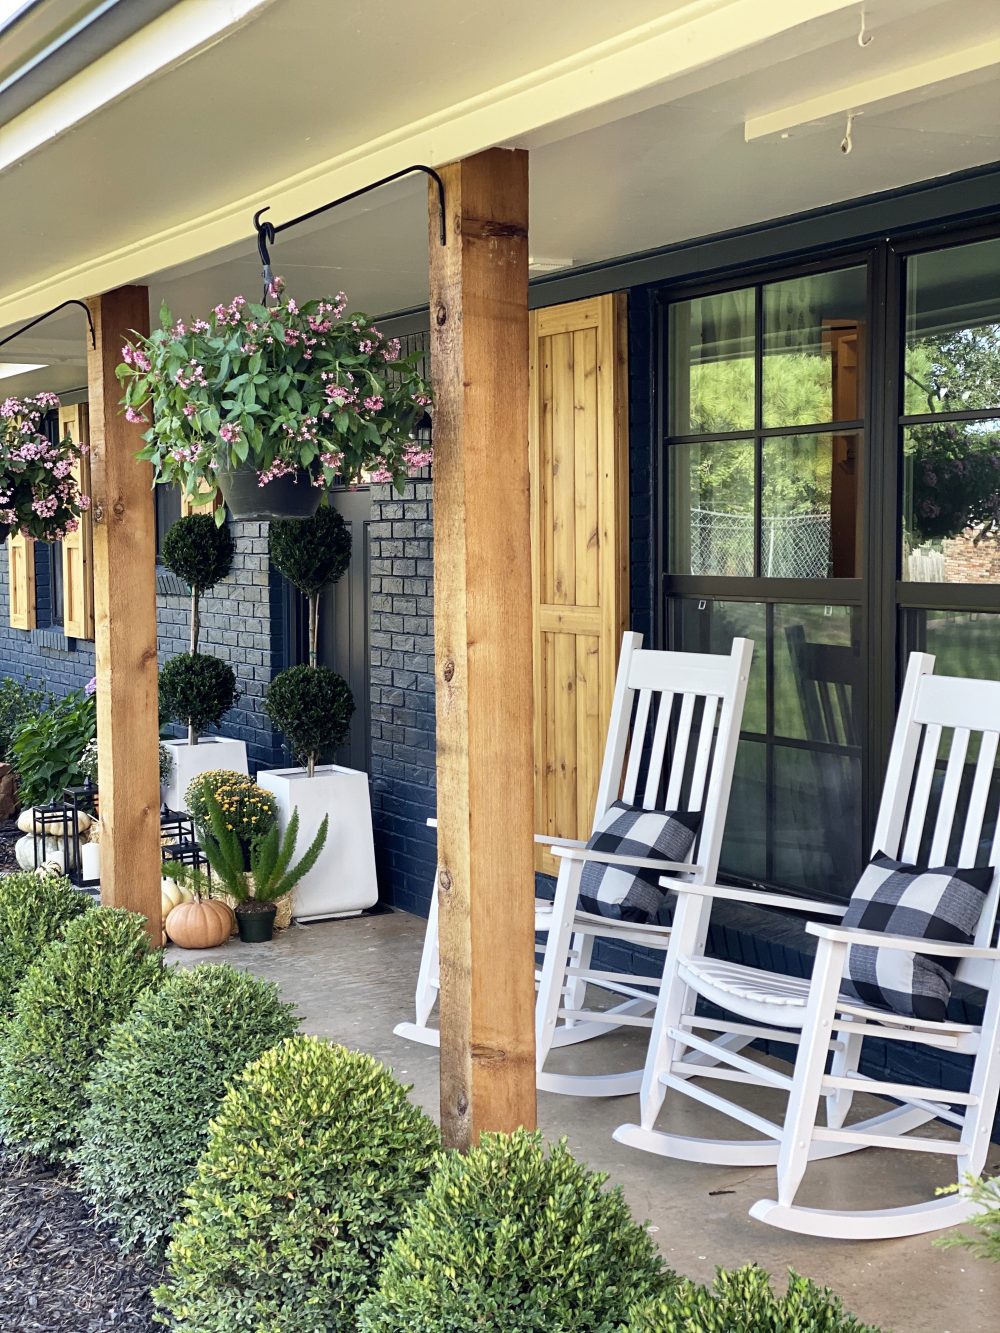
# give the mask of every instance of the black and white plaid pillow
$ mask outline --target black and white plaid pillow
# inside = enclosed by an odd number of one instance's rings
[[[854,889],[842,926],[966,945],[972,943],[993,875],[992,868],[922,867],[900,863],[881,853],[874,857]],[[958,960],[898,950],[855,945],[848,950],[841,993],[866,1005],[925,1020],[944,1021]]]
[[[608,854],[658,858],[665,861],[684,862],[690,852],[700,820],[699,813],[646,810],[617,801],[611,805],[587,844],[588,848]],[[592,862],[587,862],[582,873],[579,903],[584,911],[626,921],[648,923],[655,921],[665,896],[657,881],[661,872]]]

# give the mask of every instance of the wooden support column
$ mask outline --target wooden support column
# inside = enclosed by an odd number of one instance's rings
[[[485,1130],[507,1131],[535,1124],[532,671],[532,612],[528,470],[528,164],[526,152],[494,149],[441,169],[446,188],[447,244],[440,246],[437,190],[430,188],[430,285],[431,363],[434,381],[434,567],[437,734],[438,871],[440,906],[441,1123],[446,1144],[464,1149]]]
[[[148,333],[148,295],[146,287],[125,287],[89,300],[98,345],[88,353],[97,705],[101,831],[101,901],[146,915],[150,939],[160,946],[160,866],[155,517],[151,465],[137,461],[143,427],[127,422],[118,404],[122,393],[115,374],[123,342],[133,331]]]

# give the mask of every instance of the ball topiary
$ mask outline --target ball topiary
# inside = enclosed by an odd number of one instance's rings
[[[235,550],[233,539],[227,526],[217,526],[213,517],[207,514],[191,514],[175,520],[163,538],[162,557],[164,565],[186,583],[196,593],[206,592],[230,573]]]
[[[296,759],[305,764],[312,777],[317,762],[325,752],[331,752],[346,739],[355,707],[352,694],[345,680],[329,668],[300,665],[281,672],[269,685],[264,708],[273,725],[282,732]]]
[[[322,590],[340,579],[349,565],[351,554],[351,534],[348,526],[340,514],[326,503],[311,518],[272,522],[269,531],[269,548],[272,564],[308,599],[309,621],[308,632],[309,664],[316,667],[318,659],[319,604]]]
[[[403,1222],[404,1210],[423,1190],[439,1147],[436,1126],[407,1099],[407,1090],[374,1058],[310,1037],[293,1037],[261,1056],[228,1091],[209,1130],[209,1142],[187,1194],[187,1214],[178,1222],[168,1252],[168,1283],[154,1293],[158,1304],[172,1316],[174,1333],[232,1333],[266,1328],[269,1333],[345,1333],[356,1328],[357,1305],[374,1283],[381,1256]]]
[[[0,1020],[9,1016],[13,1009],[15,994],[29,967],[47,944],[61,937],[68,924],[93,906],[93,900],[86,894],[74,888],[67,878],[40,876],[32,871],[0,876]]]
[[[790,1271],[787,1293],[782,1297],[774,1293],[767,1272],[751,1264],[730,1272],[719,1269],[712,1289],[683,1279],[663,1295],[636,1306],[620,1333],[880,1333],[876,1327],[862,1323],[843,1311],[840,1300],[828,1289],[819,1287],[811,1281]]]
[[[295,1031],[296,1019],[291,1005],[281,1003],[276,985],[222,964],[170,970],[159,989],[142,995],[130,1015],[115,1028],[89,1085],[90,1105],[82,1120],[80,1145],[74,1154],[82,1192],[93,1204],[99,1217],[113,1224],[124,1247],[141,1246],[152,1260],[161,1260],[183,1197],[208,1138],[208,1126],[229,1083],[239,1075],[246,1064]]]
[[[31,1152],[49,1161],[63,1161],[79,1141],[79,1126],[87,1101],[86,1083],[109,1038],[112,1027],[126,1017],[141,993],[159,984],[163,973],[161,956],[150,951],[142,915],[100,906],[67,924],[62,939],[49,944],[28,971],[16,997],[14,1016],[0,1034],[0,1131],[7,1142],[22,1144]]]
[[[222,717],[236,702],[238,695],[234,671],[229,664],[211,655],[186,653],[169,659],[159,671],[159,699],[161,716],[167,720],[186,723],[189,730],[189,743],[196,743],[198,735],[209,727],[218,725]]]
[[[377,1289],[359,1311],[358,1333],[431,1333],[491,1329],[536,1333],[555,1329],[609,1333],[624,1320],[633,1301],[661,1290],[670,1279],[647,1232],[633,1220],[620,1190],[604,1191],[605,1176],[576,1162],[563,1141],[546,1151],[540,1135],[518,1130],[514,1135],[483,1135],[479,1146],[464,1156],[453,1154],[442,1159],[423,1198],[414,1206],[406,1226],[387,1253]]]

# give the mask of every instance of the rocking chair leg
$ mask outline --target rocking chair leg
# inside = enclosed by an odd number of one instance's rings
[[[835,1037],[838,1047],[834,1051],[831,1064],[831,1074],[839,1077],[857,1075],[863,1038],[852,1031],[849,1025],[837,1030]],[[837,1089],[826,1095],[827,1123],[830,1128],[842,1128],[845,1122],[853,1101],[854,1093],[852,1089]]]
[[[436,875],[427,925],[426,942],[421,959],[416,990],[416,1025],[422,1027],[427,1025],[437,999],[437,987],[436,980],[439,970],[438,919],[438,897],[437,880]]]
[[[835,1004],[840,990],[846,945],[821,939],[819,944],[787,1109],[777,1166],[779,1205],[791,1206],[807,1167],[835,1016]]]
[[[536,1011],[536,1068],[541,1073],[553,1043],[566,977],[567,961],[572,942],[574,914],[583,867],[583,862],[564,860],[561,864],[553,904],[551,922],[541,972]]]
[[[571,949],[575,962],[575,966],[581,970],[587,970],[591,966],[594,943],[594,935],[578,933],[572,937]],[[587,981],[578,977],[571,977],[566,988],[566,1008],[576,1010],[582,1010],[586,1008]],[[569,1017],[565,1022],[569,1028],[581,1020]]]

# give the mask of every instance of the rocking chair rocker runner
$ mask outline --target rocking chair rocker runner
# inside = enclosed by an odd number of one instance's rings
[[[536,835],[536,842],[549,846],[561,862],[553,901],[536,900],[536,932],[546,937],[543,961],[537,976],[536,1037],[539,1088],[581,1096],[607,1096],[638,1092],[643,1072],[579,1075],[544,1070],[551,1049],[586,1041],[623,1027],[650,1028],[661,977],[599,970],[591,967],[594,942],[599,938],[665,951],[670,927],[582,910],[578,899],[587,865],[658,875],[683,876],[685,882],[711,883],[716,876],[753,647],[749,640],[736,639],[728,656],[642,650],[640,634],[624,634],[605,753],[598,786],[593,829],[604,829],[616,803],[625,805],[627,818],[654,812],[674,812],[696,830],[689,853],[681,860],[590,849],[586,842]],[[438,993],[437,898],[435,887],[416,992],[416,1022],[399,1024],[395,1034],[428,1044],[439,1044],[439,1033],[429,1022]],[[587,1005],[591,989],[619,1000],[610,1009]]]
[[[613,1135],[618,1141],[662,1156],[733,1165],[778,1165],[778,1199],[755,1203],[753,1217],[794,1232],[847,1239],[871,1239],[916,1234],[962,1223],[976,1211],[963,1192],[913,1205],[864,1211],[805,1208],[794,1201],[809,1162],[874,1146],[954,1156],[959,1184],[983,1170],[1000,1089],[1000,949],[992,947],[1000,892],[1000,826],[995,765],[1000,737],[1000,683],[933,676],[934,657],[915,653],[910,659],[874,837],[873,854],[936,866],[993,867],[973,944],[812,923],[805,928],[820,940],[811,981],[706,957],[705,945],[713,902],[719,898],[840,918],[845,909],[786,896],[701,885],[677,885],[678,904],[642,1086],[640,1125],[623,1125]],[[844,984],[850,946],[906,952],[919,958],[957,960],[956,978],[985,992],[985,1011],[979,1024],[920,1018],[859,1001]],[[972,1056],[969,1092],[869,1078],[859,1072],[863,1044],[867,1040],[910,1043]],[[751,1127],[757,1138],[713,1141],[664,1132],[654,1127],[667,1091],[686,1095]],[[789,1095],[784,1121],[778,1124],[702,1085],[705,1079],[780,1089]],[[797,1056],[791,1076],[747,1054],[720,1050],[719,1034],[797,1045]],[[898,1103],[880,1114],[846,1124],[854,1095],[863,1091]],[[959,1128],[958,1140],[913,1135],[913,1131],[934,1120]],[[700,998],[727,1012],[716,1021],[695,1013]],[[701,1063],[707,1048],[720,1060],[713,1069]],[[817,1123],[820,1099],[826,1100],[826,1124]],[[938,755],[950,731],[941,777]]]

